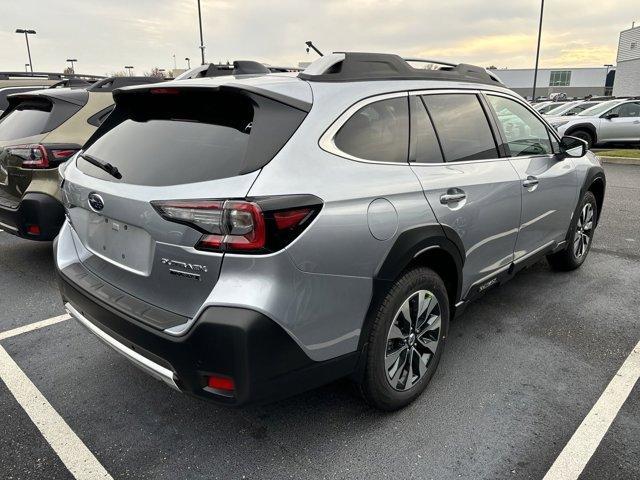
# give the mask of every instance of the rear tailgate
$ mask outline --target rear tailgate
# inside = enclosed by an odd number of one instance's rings
[[[9,97],[9,108],[0,120],[0,195],[3,205],[12,204],[14,209],[28,188],[32,180],[34,168],[56,169],[60,163],[48,149],[46,153],[50,156],[45,167],[32,166],[35,155],[43,155],[38,149],[18,148],[10,148],[19,146],[24,147],[38,144],[46,138],[47,134],[58,127],[79,111],[89,98],[87,92],[78,90],[73,92],[64,90],[51,93],[46,90],[25,94],[14,94]],[[66,149],[69,145],[60,145],[59,148]],[[49,148],[45,144],[44,149]]]
[[[84,155],[117,168],[119,179],[80,156],[65,172],[63,194],[71,223],[77,235],[77,248],[84,266],[96,276],[122,291],[154,306],[185,317],[193,317],[212,290],[218,278],[224,254],[194,249],[204,232],[192,224],[169,221],[161,216],[151,202],[166,200],[238,199],[245,197],[263,165],[272,158],[293,133],[305,116],[304,112],[258,95],[235,92],[221,92],[216,89],[179,89],[162,86],[116,96],[116,109],[85,146]]]

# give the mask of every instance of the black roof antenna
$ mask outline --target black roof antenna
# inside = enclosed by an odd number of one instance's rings
[[[313,49],[320,57],[324,56],[322,52],[315,46],[313,45],[312,41],[306,41],[305,44],[307,45],[306,52],[309,53],[310,49]]]

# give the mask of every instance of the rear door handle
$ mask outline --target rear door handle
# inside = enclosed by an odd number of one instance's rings
[[[523,187],[528,188],[533,187],[539,184],[539,180],[536,177],[530,176],[525,180],[523,182]]]
[[[444,194],[440,196],[440,200],[441,204],[446,205],[459,202],[465,199],[466,199],[466,195],[463,191],[459,193],[450,193]]]

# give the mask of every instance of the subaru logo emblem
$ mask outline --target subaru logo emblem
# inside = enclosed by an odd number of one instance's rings
[[[97,212],[101,211],[104,207],[104,202],[101,196],[95,193],[92,193],[88,195],[88,202],[90,207],[93,211]]]

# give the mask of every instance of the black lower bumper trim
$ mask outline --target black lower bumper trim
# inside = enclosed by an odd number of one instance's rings
[[[316,362],[310,359],[290,336],[277,324],[261,313],[247,309],[224,307],[210,307],[203,312],[188,333],[183,336],[175,337],[151,328],[138,322],[88,294],[70,282],[64,275],[60,272],[60,286],[63,299],[97,327],[123,344],[154,362],[175,372],[179,389],[188,393],[228,405],[242,405],[248,403],[272,401],[311,389],[348,375],[354,370],[358,359],[357,352],[322,362]],[[214,374],[234,378],[236,389],[232,396],[218,395],[210,389],[205,389],[207,376]]]
[[[7,232],[25,238],[34,240],[49,241],[54,239],[58,234],[64,220],[64,208],[58,200],[46,194],[40,193],[26,193],[17,208],[13,209],[6,206],[0,206],[0,223]],[[37,225],[39,233],[29,233],[29,227]]]

